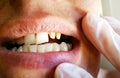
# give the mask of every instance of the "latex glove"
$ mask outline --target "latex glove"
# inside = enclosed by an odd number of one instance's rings
[[[63,63],[59,65],[56,69],[55,74],[55,78],[93,78],[88,72],[84,70],[84,69],[72,64],[68,63]]]
[[[104,54],[113,65],[120,71],[120,22],[117,20],[113,18],[108,17],[102,18],[100,17],[89,13],[89,14],[86,15],[82,22],[82,27],[84,32],[86,36],[99,51]]]

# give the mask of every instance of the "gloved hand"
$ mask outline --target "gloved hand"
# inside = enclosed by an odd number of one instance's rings
[[[68,63],[63,63],[59,65],[58,66],[56,69],[55,74],[55,78],[93,78],[88,72],[84,70],[84,69],[72,64]]]
[[[84,33],[89,40],[101,53],[105,55],[112,64],[120,71],[120,22],[117,20],[111,17],[101,17],[88,13],[84,18],[82,22],[82,26]],[[55,78],[93,78],[88,72],[83,69],[72,64],[64,63],[62,64],[60,64],[57,68],[55,74]]]
[[[117,69],[120,71],[120,22],[117,20],[113,18],[109,17],[101,17],[88,13],[85,17],[82,22],[82,27],[84,32],[86,36],[99,51],[100,52],[105,56],[108,58],[108,59],[116,68]]]

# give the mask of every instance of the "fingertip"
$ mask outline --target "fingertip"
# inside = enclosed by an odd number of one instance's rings
[[[73,64],[69,63],[63,63],[59,65],[58,66],[56,69],[55,74],[55,78],[93,78],[89,73],[82,68],[79,67]]]
[[[89,13],[83,18],[82,24],[83,30],[87,29],[85,28],[89,26],[89,27],[93,28],[98,25],[99,22],[104,20],[101,18],[100,17],[100,16],[95,15],[91,13]]]

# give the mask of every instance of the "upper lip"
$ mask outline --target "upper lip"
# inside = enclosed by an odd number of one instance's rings
[[[43,18],[23,18],[14,20],[9,23],[7,23],[4,27],[3,25],[0,29],[0,39],[1,41],[9,39],[15,39],[26,35],[31,33],[44,32],[58,32],[62,34],[69,35],[75,37],[77,39],[81,38],[79,37],[77,25],[75,23],[69,22],[64,19],[58,17],[52,16],[47,16]]]

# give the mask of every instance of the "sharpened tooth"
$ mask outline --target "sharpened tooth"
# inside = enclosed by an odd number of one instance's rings
[[[29,46],[31,45],[23,45],[23,51],[25,52],[29,52]]]
[[[37,50],[38,52],[43,53],[45,52],[45,46],[43,45],[38,45]]]
[[[68,51],[68,48],[66,43],[64,42],[63,41],[60,45],[60,50],[63,51]]]
[[[21,45],[17,50],[19,52],[23,52],[23,49]]]
[[[36,44],[39,44],[44,43],[49,41],[48,33],[46,32],[39,32],[41,33],[37,33],[36,36]]]
[[[47,52],[52,51],[53,45],[54,44],[48,43],[50,44],[45,44],[45,52]]]
[[[55,39],[55,32],[51,32],[50,31],[49,36],[51,39]]]
[[[27,44],[35,44],[35,35],[34,34],[30,34],[24,37],[24,43]]]
[[[53,51],[60,51],[60,45],[56,43],[53,43]]]
[[[61,37],[61,33],[56,33],[56,38],[59,40]]]
[[[32,52],[37,52],[37,45],[30,45],[29,47],[29,51]]]

